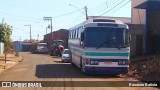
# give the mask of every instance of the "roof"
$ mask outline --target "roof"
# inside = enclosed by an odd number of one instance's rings
[[[146,1],[134,7],[135,8],[141,9],[154,10],[158,10],[159,12],[160,8],[160,0],[150,0]]]
[[[89,16],[89,18],[96,19],[97,18],[106,19],[117,20],[121,21],[126,24],[130,24],[131,22],[131,18],[127,17],[115,17],[103,16]]]
[[[99,22],[101,23],[110,23],[111,24],[111,23],[116,23],[116,24],[131,24],[131,18],[128,18],[128,17],[89,16],[87,20],[75,26],[74,26],[70,28],[70,30],[77,28],[77,27],[84,27],[84,24],[88,24],[88,23],[97,23],[96,21],[94,22],[94,20],[100,20]],[[102,20],[104,20],[104,22]],[[114,22],[112,22],[114,20]],[[106,20],[106,21],[105,20]],[[102,21],[102,22],[101,21]],[[108,22],[107,21],[108,21]]]

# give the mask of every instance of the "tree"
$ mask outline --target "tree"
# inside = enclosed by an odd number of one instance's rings
[[[12,43],[11,37],[12,31],[11,32],[12,28],[10,25],[4,24],[0,24],[0,32],[3,32],[3,35],[1,39],[4,43],[5,45],[5,50],[6,52],[9,51],[10,47]]]

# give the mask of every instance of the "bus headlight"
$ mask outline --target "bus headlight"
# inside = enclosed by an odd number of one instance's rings
[[[93,61],[91,61],[90,64],[93,65],[96,63]]]
[[[118,65],[127,65],[128,64],[127,60],[119,60],[118,63]]]
[[[100,63],[97,61],[95,61],[95,65],[98,65]]]
[[[126,64],[126,61],[122,61],[122,64]]]
[[[97,61],[91,61],[90,64],[93,65],[98,65],[100,63]]]

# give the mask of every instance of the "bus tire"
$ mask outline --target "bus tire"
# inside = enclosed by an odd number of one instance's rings
[[[71,58],[71,60],[70,61],[72,66],[76,66],[75,65],[72,60],[72,54],[70,54]]]
[[[72,57],[70,61],[70,62],[73,67],[74,65],[74,63],[72,61]]]

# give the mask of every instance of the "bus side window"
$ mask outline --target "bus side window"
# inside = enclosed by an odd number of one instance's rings
[[[77,30],[77,35],[76,33],[78,39],[79,35],[78,37],[79,29],[79,27]]]
[[[74,28],[74,35],[73,33],[74,36],[74,40],[76,37],[76,30]]]
[[[84,32],[81,32],[81,41],[84,41],[85,37],[84,36]]]
[[[73,39],[73,31],[72,29],[71,35],[71,39]]]
[[[78,34],[78,38],[81,38],[81,29],[79,29]]]

